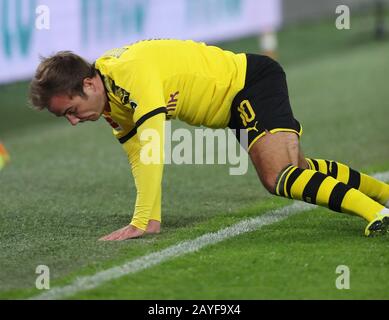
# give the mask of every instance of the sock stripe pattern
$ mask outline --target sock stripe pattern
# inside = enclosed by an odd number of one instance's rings
[[[341,181],[353,188],[358,189],[361,183],[361,174],[357,171],[342,164],[338,164],[337,162],[333,161],[317,159],[307,159],[311,169],[321,172]],[[347,178],[343,181],[345,179],[340,179],[341,176]]]
[[[326,160],[325,159],[326,167],[326,173],[324,174],[330,175],[331,164],[330,161]]]
[[[326,207],[334,211],[353,214],[363,217],[368,221],[374,220],[377,213],[381,211],[384,207],[380,204],[358,190],[332,177],[321,172],[310,169],[304,169],[291,165],[284,169],[280,175],[276,185],[276,195],[303,201],[314,204]],[[323,159],[323,162],[317,162],[324,172],[324,164],[330,173],[334,173],[334,167],[330,161],[329,166]],[[347,176],[347,180],[353,181],[357,184],[357,180],[353,178],[353,174],[350,175],[351,179],[343,172],[343,178]],[[310,163],[313,167],[315,162]]]
[[[336,179],[338,175],[338,167],[336,162],[332,161],[331,164],[329,174],[330,175]]]
[[[304,169],[291,165],[284,169],[277,180],[275,193],[280,196],[304,201],[310,203],[326,207],[334,211],[352,214],[362,217],[368,221],[374,220],[377,215],[385,207],[381,204],[389,198],[388,185],[373,178],[356,171],[343,164],[332,161],[316,159],[306,159],[310,169]]]
[[[360,185],[361,176],[360,173],[350,168],[349,179],[348,183],[346,184],[356,189],[358,189]]]
[[[293,198],[305,201],[313,204],[317,204],[317,199],[319,192],[320,187],[322,186],[324,181],[328,176],[320,172],[314,172],[311,170],[302,169],[292,165],[285,168],[283,173],[278,181],[276,189],[276,194],[284,197]],[[296,182],[299,178],[299,180],[297,184],[301,187],[297,190],[302,190],[301,195],[295,194],[295,197],[293,196],[292,187],[296,187]],[[329,198],[332,199],[333,207],[337,207],[340,199],[334,195],[332,195],[333,189]],[[314,173],[311,175],[307,175],[303,176],[303,173],[308,173]]]
[[[307,159],[311,161],[311,169],[313,169],[317,171],[319,171],[319,166],[318,162],[314,159]],[[313,168],[312,166],[313,163]]]
[[[278,182],[276,190],[278,195],[285,197],[298,199],[313,204],[317,204],[318,197],[323,198],[319,201],[320,203],[327,202],[327,207],[335,211],[341,212],[341,205],[346,193],[352,188],[344,184],[334,181],[330,184],[328,180],[325,184],[322,183],[329,177],[321,172],[314,172],[309,178],[301,176],[306,172],[311,170],[302,169],[291,165],[284,170],[284,174],[281,175],[281,178]],[[292,188],[295,184],[298,178],[299,179],[298,184],[303,185],[301,195],[293,194]],[[329,194],[329,199],[325,201],[324,199],[326,194]],[[324,185],[324,188],[320,189]]]
[[[303,194],[303,199],[304,201],[309,203],[316,204],[316,199],[318,191],[323,182],[326,178],[326,176],[317,172],[315,172],[311,179],[309,181],[304,189]]]
[[[341,207],[342,202],[347,192],[351,189],[353,189],[351,187],[341,183],[338,183],[333,189],[330,196],[328,205],[329,209],[334,210],[332,211],[342,212]]]
[[[284,186],[285,188],[285,182],[289,173],[295,168],[292,166],[287,166],[282,172],[280,177],[276,180],[279,181],[279,182],[276,187],[276,192],[278,195],[282,195],[283,197],[287,197],[287,195],[285,195]]]
[[[300,175],[301,175],[304,170],[296,167],[287,178],[285,190],[285,195],[288,197],[292,198],[291,191],[292,186]]]

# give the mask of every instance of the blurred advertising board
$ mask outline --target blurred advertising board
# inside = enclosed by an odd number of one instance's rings
[[[281,23],[281,0],[68,0],[64,1],[52,0],[0,0],[0,83],[8,82],[30,78],[39,62],[39,56],[46,56],[61,50],[71,50],[90,60],[94,59],[110,48],[119,47],[142,39],[163,38],[190,39],[208,42],[231,39],[250,34],[277,29]]]

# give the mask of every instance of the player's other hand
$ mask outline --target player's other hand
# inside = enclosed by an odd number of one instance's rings
[[[111,233],[99,239],[101,241],[119,241],[134,238],[140,237],[146,232],[142,230],[131,225],[129,225],[125,226],[125,227]]]

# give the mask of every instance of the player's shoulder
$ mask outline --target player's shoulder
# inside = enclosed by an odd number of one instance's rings
[[[186,50],[191,51],[195,47],[206,47],[207,45],[202,42],[198,42],[191,40],[167,39],[147,39],[145,40],[141,40],[125,46],[108,50],[96,60],[97,65],[106,64],[114,65],[115,63],[119,63],[123,61],[135,63],[142,63],[142,62],[162,54],[166,54],[170,51],[172,54],[178,50]]]
[[[147,41],[142,41],[133,44],[122,46],[124,47],[110,49],[101,55],[95,62],[95,67],[99,70],[104,73],[108,73],[116,68],[122,69],[124,67],[129,68],[136,65],[141,64],[145,64],[146,61],[151,62],[150,59],[151,55],[155,49],[154,46],[150,46]]]
[[[200,45],[204,45],[204,43],[202,42],[198,42],[191,40],[185,40],[169,38],[159,38],[154,39],[146,39],[138,41],[133,43],[128,46],[130,48],[142,50],[142,49],[146,50],[151,48],[166,47],[183,46]]]
[[[162,56],[174,56],[175,53],[180,52],[186,52],[190,53],[199,48],[204,48],[208,46],[203,42],[198,42],[191,40],[169,39],[149,39],[147,40],[142,40],[134,43],[126,47],[129,51],[122,57],[130,57],[134,59],[143,60],[151,59],[153,60]]]

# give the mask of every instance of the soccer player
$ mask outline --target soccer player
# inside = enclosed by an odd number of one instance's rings
[[[43,59],[38,67],[30,88],[30,101],[39,109],[47,109],[59,117],[64,117],[73,125],[86,121],[97,121],[102,115],[113,128],[113,132],[127,154],[134,178],[137,191],[135,210],[130,224],[102,238],[102,240],[122,240],[139,237],[146,233],[156,233],[160,232],[161,212],[161,187],[163,168],[164,124],[166,119],[177,118],[192,125],[202,125],[207,127],[236,129],[238,141],[246,134],[248,141],[248,153],[265,188],[274,195],[300,200],[329,208],[335,211],[358,215],[368,222],[365,232],[367,236],[386,232],[389,226],[389,185],[334,161],[305,158],[299,144],[302,130],[299,122],[294,118],[289,100],[285,73],[279,64],[266,56],[247,54],[235,54],[217,47],[191,41],[169,40],[148,40],[109,51],[92,64],[70,52],[60,52],[53,56]],[[153,141],[139,138],[150,129],[158,133],[158,151],[159,161],[147,163],[141,159],[142,148],[148,148]]]

